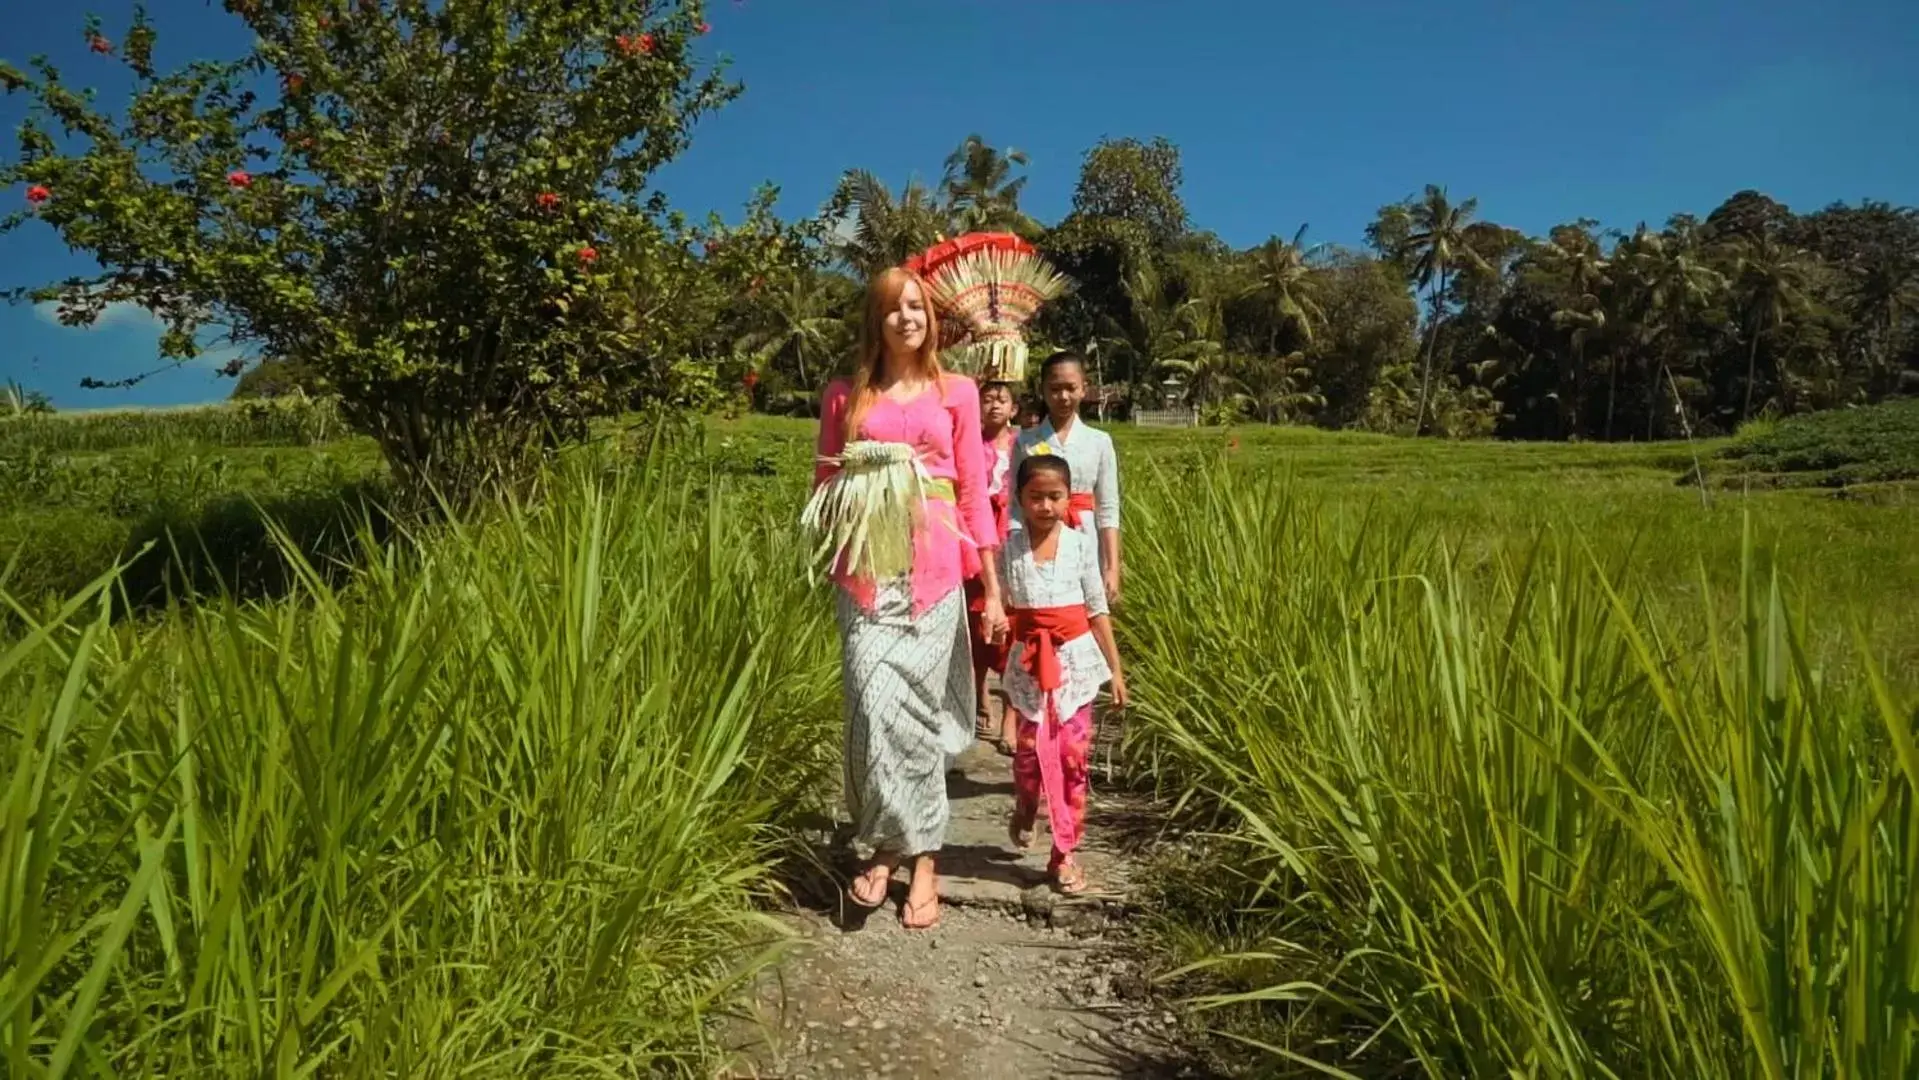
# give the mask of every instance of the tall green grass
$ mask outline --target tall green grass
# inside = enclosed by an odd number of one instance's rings
[[[1809,661],[1806,613],[1748,543],[1742,566],[1701,566],[1698,596],[1737,595],[1732,623],[1703,601],[1696,618],[1676,618],[1635,579],[1637,560],[1680,553],[1598,554],[1547,527],[1518,553],[1453,543],[1414,508],[1382,501],[1369,513],[1339,512],[1276,477],[1224,466],[1194,474],[1136,470],[1128,540],[1130,578],[1122,628],[1135,682],[1134,764],[1215,824],[1218,838],[1166,885],[1165,940],[1193,964],[1182,975],[1204,1019],[1248,1049],[1255,1066],[1312,1075],[1479,1077],[1907,1077],[1919,1069],[1919,772],[1912,709],[1881,682],[1871,654],[1829,671]]]
[[[8,1075],[418,1076],[691,1074],[700,1067],[702,1018],[779,938],[762,916],[778,823],[831,783],[836,672],[830,624],[803,571],[803,554],[761,501],[663,464],[612,471],[579,463],[534,497],[366,550],[346,584],[304,563],[295,595],[266,604],[208,595],[150,625],[113,622],[108,578],[0,653],[0,695],[19,704],[0,723],[5,790],[0,813],[0,1055]]]

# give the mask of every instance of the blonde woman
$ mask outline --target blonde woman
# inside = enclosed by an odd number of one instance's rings
[[[926,495],[916,514],[910,572],[884,581],[836,570],[838,623],[842,637],[845,704],[844,791],[859,854],[870,862],[848,887],[850,900],[868,910],[883,905],[894,869],[910,860],[911,884],[900,917],[908,929],[931,929],[941,917],[934,857],[942,845],[949,814],[945,778],[950,763],[973,739],[976,707],[963,581],[977,573],[981,582],[983,632],[1004,640],[1006,623],[995,560],[999,536],[988,499],[978,391],[972,380],[940,370],[937,325],[923,281],[910,271],[895,268],[877,275],[868,287],[859,357],[853,377],[830,384],[823,398],[816,486],[832,478],[849,441],[908,446]]]

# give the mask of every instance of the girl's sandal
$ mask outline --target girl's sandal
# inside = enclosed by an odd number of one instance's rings
[[[1084,893],[1087,887],[1084,871],[1076,862],[1068,861],[1055,868],[1054,873],[1055,888],[1063,895],[1072,896]]]
[[[881,863],[875,863],[854,878],[847,891],[848,898],[859,908],[870,911],[878,909],[884,904],[891,884],[892,869]],[[869,891],[864,896],[861,891],[861,885],[869,886]],[[870,889],[876,880],[878,884],[876,894]],[[884,870],[884,877],[878,872]]]

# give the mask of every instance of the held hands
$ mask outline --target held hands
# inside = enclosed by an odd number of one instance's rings
[[[1010,635],[1010,626],[1001,600],[997,594],[990,594],[985,597],[981,616],[982,628],[988,644],[996,646],[1003,644]]]

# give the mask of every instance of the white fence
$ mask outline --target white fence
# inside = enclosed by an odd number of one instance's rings
[[[1133,414],[1133,423],[1138,426],[1155,427],[1198,427],[1198,412],[1192,409],[1164,409],[1162,410],[1135,410]]]

